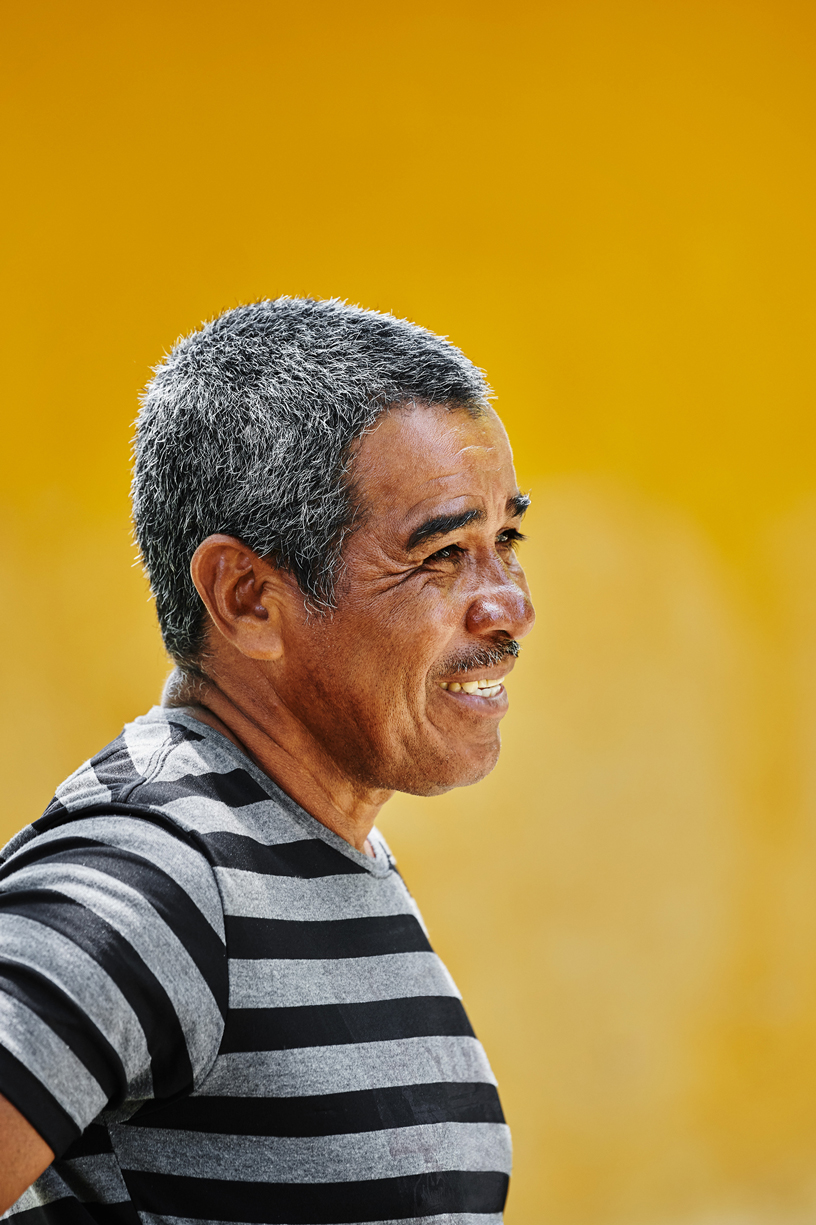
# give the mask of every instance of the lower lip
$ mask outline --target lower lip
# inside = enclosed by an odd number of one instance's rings
[[[460,704],[474,713],[485,716],[494,716],[504,714],[508,707],[508,698],[506,689],[502,686],[500,692],[494,697],[489,698],[483,697],[476,693],[468,693],[461,691],[454,692],[440,689],[441,694],[445,697]]]

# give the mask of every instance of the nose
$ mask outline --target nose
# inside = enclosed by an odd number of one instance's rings
[[[507,634],[511,638],[518,639],[529,633],[535,621],[535,613],[523,572],[511,573],[498,562],[489,579],[481,584],[478,592],[473,595],[466,614],[466,629],[477,637],[499,633]]]

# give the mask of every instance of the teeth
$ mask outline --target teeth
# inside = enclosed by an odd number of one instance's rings
[[[440,683],[440,687],[450,692],[464,692],[470,694],[477,693],[481,696],[488,698],[496,697],[500,692],[502,687],[501,681],[484,680],[461,682],[446,682]]]

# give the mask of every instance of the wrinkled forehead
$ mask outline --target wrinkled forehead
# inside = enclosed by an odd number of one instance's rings
[[[397,407],[383,414],[372,431],[361,440],[354,463],[354,480],[362,503],[368,512],[389,514],[399,509],[404,513],[423,503],[470,496],[485,497],[497,484],[515,487],[512,453],[504,427],[495,412],[488,408],[474,416],[463,409],[433,405]]]

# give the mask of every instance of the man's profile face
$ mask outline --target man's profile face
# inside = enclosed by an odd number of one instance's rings
[[[420,407],[388,411],[359,445],[352,471],[357,497],[364,510],[362,520],[346,543],[334,614],[302,620],[294,630],[279,694],[347,777],[365,785],[428,795],[477,781],[494,767],[499,753],[499,723],[508,706],[503,681],[516,660],[504,647],[528,632],[535,619],[524,574],[513,548],[522,510],[507,435],[492,410],[475,419],[462,411]],[[452,687],[480,683],[482,693]]]

